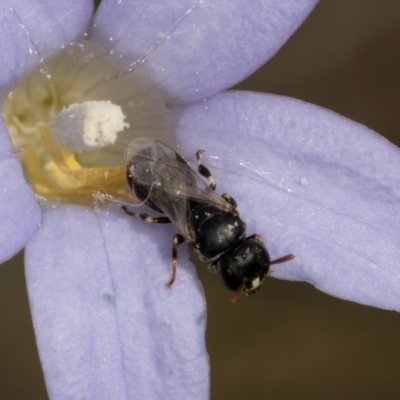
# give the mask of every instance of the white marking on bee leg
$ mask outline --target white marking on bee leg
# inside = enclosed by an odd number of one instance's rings
[[[178,251],[179,245],[183,243],[185,240],[183,236],[179,234],[176,234],[173,238],[172,259],[172,275],[170,281],[165,285],[169,288],[171,288],[176,279],[177,271],[177,267]]]
[[[220,196],[223,198],[235,208],[237,208],[237,204],[234,198],[229,195],[226,193],[225,193]]]
[[[215,190],[216,188],[216,183],[211,173],[208,168],[203,165],[201,161],[201,157],[204,152],[204,150],[198,150],[196,153],[196,157],[198,168],[198,172],[203,176],[209,180],[210,184],[209,186],[213,189]]]
[[[147,214],[143,213],[139,213],[133,212],[128,210],[126,206],[122,206],[121,208],[127,215],[139,218],[143,221],[147,222],[148,223],[158,223],[156,224],[165,223],[171,223],[171,220],[167,217],[166,216],[162,217],[151,217]]]
[[[259,243],[263,245],[264,245],[264,242],[260,235],[256,234],[254,234],[249,236],[245,239],[247,240],[248,239],[253,239],[257,241]]]

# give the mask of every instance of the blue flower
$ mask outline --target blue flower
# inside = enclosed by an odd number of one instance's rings
[[[5,3],[0,6],[2,72],[0,79],[2,100],[37,65],[46,72],[47,59],[89,32],[91,41],[108,57],[112,54],[120,67],[119,82],[139,81],[143,91],[136,94],[135,107],[155,98],[163,117],[144,106],[146,117],[130,120],[132,131],[141,136],[158,132],[180,144],[179,152],[188,156],[201,147],[207,151],[205,159],[218,182],[218,191],[232,193],[251,231],[262,235],[273,258],[289,253],[296,254],[296,260],[274,268],[273,277],[309,281],[319,288],[336,296],[383,308],[400,310],[399,275],[396,260],[399,256],[398,224],[399,150],[368,129],[321,108],[292,99],[244,92],[221,92],[250,74],[276,52],[312,9],[316,1],[266,1],[250,6],[236,0],[208,3],[200,0],[135,2],[126,0],[103,1],[93,21],[91,1],[72,0],[49,3],[31,0]],[[209,390],[208,361],[204,343],[205,307],[201,289],[183,246],[179,260],[178,280],[170,292],[163,287],[170,277],[169,241],[175,231],[170,227],[154,227],[128,218],[113,207],[106,212],[70,205],[46,206],[41,210],[15,156],[6,126],[1,124],[2,164],[0,209],[2,213],[1,260],[6,260],[26,246],[26,274],[38,345],[50,397],[137,398],[206,398]],[[138,108],[133,111],[136,117],[143,110]]]

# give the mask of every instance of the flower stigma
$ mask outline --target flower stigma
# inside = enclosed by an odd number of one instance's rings
[[[98,198],[133,203],[137,202],[126,183],[126,168],[123,164],[124,150],[132,138],[143,134],[138,131],[149,125],[163,124],[165,106],[156,92],[148,89],[143,78],[138,79],[133,72],[128,75],[115,51],[105,50],[97,44],[87,41],[64,46],[61,52],[53,58],[40,62],[40,66],[23,79],[3,102],[3,116],[27,178],[39,199],[76,204],[93,205]]]

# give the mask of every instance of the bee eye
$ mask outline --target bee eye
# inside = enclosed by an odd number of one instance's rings
[[[126,172],[126,176],[128,184],[132,191],[133,187],[133,179],[132,175],[130,171],[130,165],[128,165],[127,168]]]

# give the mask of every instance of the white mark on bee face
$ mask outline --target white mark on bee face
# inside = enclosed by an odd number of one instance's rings
[[[258,277],[252,280],[252,288],[255,289],[259,287],[261,283],[260,278]]]

